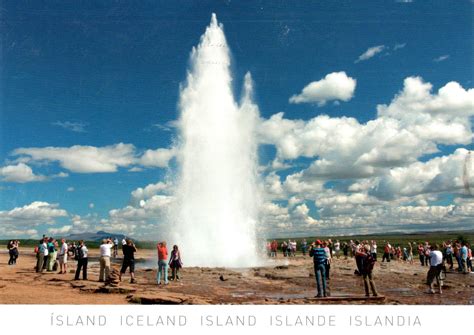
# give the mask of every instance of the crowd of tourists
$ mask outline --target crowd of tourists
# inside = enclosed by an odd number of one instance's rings
[[[34,250],[36,257],[35,271],[40,273],[45,272],[57,272],[59,274],[67,274],[68,260],[72,258],[76,261],[76,267],[74,280],[88,280],[89,251],[85,241],[81,240],[77,242],[68,242],[63,238],[59,243],[55,238],[51,237],[43,236]],[[163,278],[164,285],[168,285],[170,279],[180,281],[180,270],[183,265],[180,252],[178,246],[174,245],[168,260],[168,251],[166,241],[157,243],[158,268],[156,281],[159,286]],[[119,242],[117,238],[110,237],[102,240],[99,249],[99,282],[108,282],[110,278],[111,268],[111,259],[118,257]],[[137,248],[132,240],[127,238],[123,238],[121,243],[122,257],[122,262],[119,274],[120,282],[128,269],[130,275],[130,283],[136,283],[135,274],[135,255]],[[18,250],[19,242],[11,240],[8,244],[10,259],[8,265],[15,265],[19,254]],[[171,277],[168,276],[168,268],[171,268]]]
[[[283,257],[296,257],[298,249],[303,257],[312,256],[317,290],[317,297],[327,297],[329,292],[327,283],[330,279],[332,261],[341,257],[345,259],[354,258],[355,262],[354,275],[360,276],[363,280],[366,296],[378,296],[373,274],[373,270],[377,261],[378,249],[376,240],[364,241],[352,240],[348,241],[316,240],[310,244],[304,239],[299,242],[291,239],[280,243],[275,240],[267,242],[266,247],[269,258],[276,258],[280,252]],[[384,241],[382,251],[382,263],[394,261],[414,264],[414,259],[418,255],[419,265],[429,267],[426,281],[429,287],[428,293],[435,293],[434,284],[436,280],[439,293],[442,293],[442,272],[455,271],[466,273],[472,272],[472,250],[469,244],[462,240],[449,241],[438,244],[431,244],[427,242],[407,242],[406,246],[397,245],[392,246],[389,241]],[[55,238],[43,236],[35,248],[36,260],[35,272],[52,272],[56,271],[60,274],[67,274],[68,260],[72,258],[77,261],[74,279],[88,280],[89,251],[84,241],[74,242],[68,242],[63,238],[58,242]],[[180,281],[180,270],[183,266],[179,248],[175,244],[169,254],[166,241],[162,241],[156,244],[158,262],[156,279],[157,285],[169,285],[169,280]],[[99,249],[99,282],[109,282],[111,269],[111,259],[118,257],[119,242],[117,238],[110,237],[102,240]],[[135,272],[135,254],[138,249],[131,239],[123,238],[121,244],[122,262],[119,274],[119,281],[129,271],[131,283],[136,283]],[[9,254],[9,265],[15,265],[19,256],[19,240],[10,240],[7,246]],[[169,277],[168,269],[172,269]]]
[[[308,247],[308,242],[304,239],[299,242],[301,254],[304,256],[308,255],[313,258],[317,292],[317,297],[328,297],[327,283],[330,279],[330,269],[334,258],[345,257],[343,259],[354,258],[355,262],[354,274],[362,277],[366,296],[378,296],[373,274],[373,270],[377,261],[378,249],[376,240],[358,242],[358,240],[342,241],[337,240],[334,242],[330,239],[324,241],[318,240],[314,242]],[[446,241],[439,245],[426,242],[407,242],[406,246],[396,245],[392,246],[389,241],[384,241],[382,251],[382,262],[389,262],[394,261],[414,264],[415,255],[419,257],[420,265],[429,267],[427,274],[426,282],[429,287],[428,293],[434,293],[434,282],[437,281],[438,292],[442,294],[442,284],[441,275],[443,271],[455,271],[465,273],[472,272],[472,250],[468,242],[455,240],[456,241]],[[278,242],[274,240],[266,244],[267,255],[274,259],[280,254],[284,257],[295,257],[298,244],[296,240]]]
[[[327,282],[330,278],[330,272],[333,256],[339,258],[341,244],[338,240],[333,244],[331,240],[323,241],[317,240],[310,245],[309,254],[313,259],[315,276],[316,280],[317,294],[317,298],[330,296],[327,287]],[[359,243],[359,241],[356,241],[351,244],[351,254],[355,257],[356,269],[354,273],[362,277],[364,283],[365,295],[369,298],[371,290],[373,296],[378,296],[373,276],[373,271],[376,260],[376,246],[375,241]]]

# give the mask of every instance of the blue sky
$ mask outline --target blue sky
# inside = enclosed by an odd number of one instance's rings
[[[466,153],[472,148],[472,1],[232,1],[155,1],[133,2],[97,1],[87,3],[70,1],[2,2],[1,8],[0,165],[0,236],[55,233],[102,227],[141,236],[160,220],[159,212],[140,213],[140,221],[129,222],[124,212],[139,209],[132,191],[166,181],[169,166],[173,166],[173,148],[176,132],[172,122],[178,118],[179,86],[185,81],[191,48],[197,44],[214,11],[222,24],[231,50],[235,95],[239,98],[244,74],[250,70],[255,86],[255,99],[262,121],[260,156],[263,183],[272,191],[268,191],[262,222],[265,231],[277,234],[315,232],[380,231],[397,224],[400,230],[441,228],[449,220],[454,230],[470,227],[474,206],[461,182]],[[380,148],[367,144],[382,141],[368,131],[371,140],[359,139],[359,158],[341,154],[346,148],[344,143],[334,143],[334,152],[326,148],[311,151],[306,124],[325,114],[341,129],[344,117],[359,123],[345,126],[363,134],[364,125],[380,118],[393,118],[397,122],[392,135],[404,139],[413,135],[420,153],[408,145],[393,144]],[[360,164],[363,154],[373,170],[359,173],[323,174],[322,161],[341,165]],[[320,81],[320,86],[299,103],[290,103],[290,97],[301,95],[304,87]],[[77,149],[95,157],[90,166],[76,166]],[[422,84],[431,83],[431,97],[412,102]],[[281,111],[294,129],[283,131],[275,115]],[[334,87],[327,92],[328,74],[343,72]],[[155,195],[169,196],[169,188],[153,191],[141,200],[148,201]],[[379,217],[364,218],[373,208],[389,218],[387,223]],[[454,81],[458,86],[450,90],[444,95],[437,91]],[[296,189],[289,184],[296,178],[307,186]],[[423,188],[408,189],[420,177]],[[335,212],[335,198],[347,211]],[[267,131],[270,123],[279,129],[278,135]],[[351,78],[357,83],[353,89],[344,86]],[[386,151],[383,162],[372,157]],[[282,163],[286,168],[270,167],[272,162]],[[290,136],[297,149],[287,147]],[[429,133],[421,128],[432,121]],[[397,103],[396,95],[410,97]],[[143,160],[148,149],[153,160]],[[387,113],[380,112],[379,105],[386,105]],[[446,161],[445,174],[439,164]],[[425,104],[419,116],[420,104]]]

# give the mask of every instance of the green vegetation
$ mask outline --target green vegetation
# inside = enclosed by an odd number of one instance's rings
[[[308,246],[314,241],[318,239],[321,240],[326,240],[331,239],[334,243],[337,239],[341,242],[347,242],[351,240],[355,241],[374,240],[377,242],[378,250],[379,255],[383,253],[383,248],[387,240],[394,247],[400,246],[402,248],[407,247],[409,242],[414,243],[413,250],[414,254],[417,254],[416,250],[417,244],[427,241],[431,244],[441,244],[445,241],[451,240],[452,241],[457,240],[461,242],[464,241],[469,243],[474,241],[474,231],[466,232],[442,232],[413,233],[409,234],[388,234],[366,235],[340,236],[312,236],[295,238],[291,237],[287,238],[282,238],[274,239],[278,242],[279,248],[283,241],[296,240],[298,244],[298,251],[300,251],[301,242],[304,238],[308,242]]]
[[[423,243],[428,240],[431,244],[436,243],[441,243],[448,240],[455,240],[469,242],[474,242],[474,231],[467,232],[436,232],[422,233],[400,234],[388,234],[366,235],[340,236],[312,236],[293,238],[295,237],[281,238],[276,239],[279,245],[285,240],[289,239],[298,241],[298,250],[302,240],[306,239],[309,244],[317,239],[324,240],[332,239],[333,242],[337,240],[341,242],[353,240],[357,240],[361,241],[366,240],[376,240],[379,250],[382,249],[386,241],[390,242],[392,246],[397,246],[406,247],[408,242]],[[157,243],[153,241],[134,241],[138,249],[155,249]],[[20,239],[20,247],[29,247],[34,248],[38,243],[38,239]],[[86,245],[91,248],[99,248],[100,242],[96,241],[86,241]],[[10,240],[0,240],[0,245],[6,246]],[[267,239],[270,241],[273,239]]]
[[[30,247],[33,249],[38,245],[39,241],[39,239],[19,239],[20,243],[20,247]],[[153,249],[157,246],[155,242],[143,241],[135,241],[136,247],[140,249]],[[97,248],[100,246],[101,242],[97,241],[86,241],[86,243],[87,247],[92,248]],[[7,243],[11,240],[0,240],[0,246],[2,246],[3,245],[6,250]],[[60,240],[58,243],[61,244]]]
[[[399,245],[404,246],[408,244],[408,242],[414,242],[419,243],[427,241],[431,243],[441,243],[448,240],[456,240],[469,242],[474,240],[474,232],[431,232],[427,233],[396,234],[359,235],[345,236],[312,236],[295,238],[293,237],[275,239],[280,243],[284,241],[292,240],[301,241],[305,238],[309,244],[317,239],[324,240],[331,239],[333,242],[337,240],[341,241],[360,240],[358,241],[369,240],[375,240],[380,247],[384,241],[388,241],[395,246]]]

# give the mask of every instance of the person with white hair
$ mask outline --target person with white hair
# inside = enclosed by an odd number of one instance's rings
[[[60,269],[59,274],[66,274],[67,270],[68,249],[68,245],[65,239],[63,237],[61,240],[62,244],[58,254],[57,257],[58,257],[59,265]]]

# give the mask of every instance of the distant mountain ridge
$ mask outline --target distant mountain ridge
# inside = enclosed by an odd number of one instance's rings
[[[96,241],[100,241],[103,239],[111,237],[114,238],[121,240],[127,236],[120,234],[113,233],[102,231],[95,232],[97,233],[88,232],[72,234],[66,237],[67,239],[71,240],[75,240]]]

